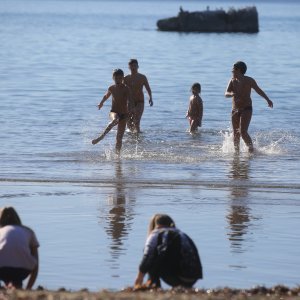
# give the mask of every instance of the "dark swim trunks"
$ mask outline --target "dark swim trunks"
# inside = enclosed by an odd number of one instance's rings
[[[240,117],[244,112],[251,111],[251,113],[253,109],[252,106],[247,106],[247,107],[240,109],[233,109],[232,111],[232,115],[239,114]]]
[[[122,120],[127,119],[128,115],[127,113],[123,114],[120,114],[113,111],[110,112],[115,113],[118,115],[119,120]]]

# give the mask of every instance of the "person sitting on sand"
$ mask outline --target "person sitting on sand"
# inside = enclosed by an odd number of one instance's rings
[[[111,111],[109,115],[111,120],[111,121],[106,128],[102,134],[96,139],[92,140],[92,144],[96,144],[103,139],[108,132],[115,126],[118,125],[116,139],[116,146],[115,148],[117,153],[119,154],[122,146],[122,140],[126,127],[126,123],[128,115],[130,98],[129,89],[123,82],[124,76],[124,72],[120,69],[115,69],[113,72],[113,79],[115,84],[109,87],[101,102],[97,105],[99,110],[103,107],[104,102],[112,95],[112,102]]]
[[[189,120],[190,126],[190,130],[188,131],[192,134],[196,132],[197,132],[198,127],[202,127],[203,107],[203,102],[200,96],[201,91],[201,87],[200,83],[194,83],[191,88],[191,90],[192,94],[190,98],[188,112],[187,110],[186,116]]]
[[[131,117],[127,120],[127,126],[131,132],[140,133],[140,123],[144,110],[144,97],[143,88],[144,86],[149,96],[149,102],[150,106],[153,106],[152,94],[151,89],[146,76],[138,72],[139,65],[137,59],[130,59],[129,63],[128,63],[131,74],[127,75],[124,79],[124,83],[129,87],[131,95],[133,102],[133,109]]]
[[[146,284],[146,287],[161,287],[160,278],[169,285],[173,287],[175,286],[192,287],[197,280],[202,278],[202,267],[199,255],[196,247],[190,237],[175,227],[175,223],[170,216],[163,214],[156,214],[150,220],[148,236],[145,246],[143,258],[139,266],[139,271],[135,283],[135,288],[138,289],[143,287],[143,280],[146,273],[149,273],[149,279]]]
[[[273,109],[273,103],[264,92],[257,84],[253,78],[243,75],[247,72],[247,67],[245,63],[241,61],[237,61],[233,66],[232,72],[233,76],[230,80],[227,87],[225,94],[226,98],[232,97],[232,122],[234,138],[234,146],[236,151],[239,152],[240,140],[240,135],[247,146],[248,146],[249,152],[253,152],[254,150],[252,140],[248,132],[248,128],[251,120],[252,114],[252,110],[251,89],[253,89],[262,97],[267,101],[269,107]]]
[[[4,282],[6,288],[22,288],[22,282],[29,276],[26,289],[31,289],[34,284],[38,274],[39,259],[38,258],[38,250],[39,244],[34,232],[29,228],[22,225],[20,218],[13,207],[5,207],[0,210],[0,281]]]

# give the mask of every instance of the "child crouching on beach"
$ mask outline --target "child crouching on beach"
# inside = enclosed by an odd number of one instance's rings
[[[190,96],[189,107],[186,116],[189,120],[190,126],[189,132],[192,134],[196,132],[197,132],[198,128],[202,126],[203,108],[203,102],[200,96],[201,91],[201,87],[200,83],[194,83],[191,88],[192,95]]]
[[[129,89],[123,82],[124,76],[124,72],[120,69],[115,69],[113,72],[113,79],[115,84],[109,87],[101,102],[97,105],[99,110],[103,107],[104,102],[112,95],[112,103],[111,110],[109,116],[111,121],[106,128],[102,134],[97,138],[92,140],[92,144],[96,144],[103,139],[108,132],[115,126],[118,125],[117,129],[116,144],[115,148],[117,154],[119,154],[122,146],[122,140],[126,127],[127,117],[128,119],[130,97],[129,94]]]
[[[181,286],[188,288],[191,288],[195,284],[197,280],[202,278],[202,266],[197,248],[191,238],[186,234],[177,228],[173,220],[170,216],[163,214],[155,214],[151,219],[149,225],[148,235],[144,249],[143,257],[139,266],[139,271],[135,281],[135,289],[139,289],[144,287],[149,288],[157,288],[161,287],[161,279],[166,283],[172,287]],[[149,274],[149,280],[143,285],[143,281],[146,274]]]
[[[28,277],[26,289],[31,289],[35,282],[38,274],[39,264],[39,260],[38,251],[39,243],[33,230],[28,227],[23,225],[19,216],[15,209],[12,207],[4,207],[0,209],[0,280],[5,283],[5,288],[12,288],[21,289],[23,285],[23,281]]]

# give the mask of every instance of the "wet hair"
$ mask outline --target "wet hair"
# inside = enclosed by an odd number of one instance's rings
[[[192,91],[194,88],[200,89],[199,90],[201,93],[201,87],[200,83],[197,82],[193,84],[191,88]]]
[[[239,61],[237,62],[232,66],[236,69],[239,69],[243,75],[244,74],[245,74],[247,70],[247,66],[243,61]]]
[[[130,59],[128,63],[129,65],[136,64],[138,65],[138,60],[136,59]]]
[[[124,73],[122,69],[115,69],[113,72],[113,78],[117,76],[124,76]]]
[[[5,207],[1,209],[0,210],[0,227],[3,227],[7,225],[22,225],[21,220],[15,209],[12,207]]]
[[[149,235],[157,226],[168,227],[176,227],[175,224],[175,223],[171,217],[165,214],[155,214],[151,219],[149,224],[148,233]]]

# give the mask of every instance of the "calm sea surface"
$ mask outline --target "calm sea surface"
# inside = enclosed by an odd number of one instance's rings
[[[299,170],[300,136],[299,116],[300,112],[300,56],[300,2],[261,1],[255,3],[259,13],[260,32],[256,34],[183,34],[156,31],[156,21],[161,18],[177,15],[180,6],[189,11],[220,8],[252,6],[253,1],[80,1],[0,0],[0,206],[12,205],[18,210],[24,223],[34,229],[40,242],[40,272],[36,285],[52,288],[78,289],[84,287],[94,290],[103,288],[120,289],[133,283],[142,253],[148,222],[152,214],[159,212],[168,213],[176,220],[177,226],[190,235],[198,246],[204,269],[204,279],[197,282],[196,287],[212,288],[224,286],[245,287],[261,284],[269,286],[280,283],[292,286],[299,284],[300,208],[300,174]],[[146,106],[142,122],[142,134],[138,137],[125,133],[122,156],[118,160],[114,155],[115,130],[95,147],[90,142],[108,124],[109,100],[100,112],[96,106],[112,81],[112,69],[121,68],[128,74],[127,62],[131,58],[138,58],[141,72],[147,75],[153,92],[154,107]],[[248,65],[247,75],[254,77],[274,103],[274,109],[269,109],[264,99],[253,93],[254,112],[249,131],[253,138],[256,151],[254,155],[249,156],[243,147],[240,155],[234,155],[230,122],[231,103],[223,95],[231,74],[231,65],[238,60],[244,60]],[[196,81],[201,82],[204,105],[203,127],[195,137],[188,134],[188,123],[185,117],[191,85]]]

